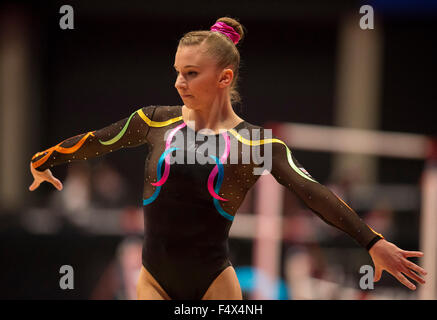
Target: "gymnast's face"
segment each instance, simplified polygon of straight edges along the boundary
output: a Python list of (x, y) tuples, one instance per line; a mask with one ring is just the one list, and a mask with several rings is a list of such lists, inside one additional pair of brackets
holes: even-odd
[(211, 56), (205, 53), (205, 48), (203, 44), (201, 45), (179, 47), (176, 53), (174, 66), (176, 70), (177, 77), (175, 82), (175, 86), (185, 105), (191, 109), (201, 109), (212, 105), (215, 99), (227, 89), (232, 81), (233, 73), (231, 69), (226, 69), (218, 68), (216, 60)]

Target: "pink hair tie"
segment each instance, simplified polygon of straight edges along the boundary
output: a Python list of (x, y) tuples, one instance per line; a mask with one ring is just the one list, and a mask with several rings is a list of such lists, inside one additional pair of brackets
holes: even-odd
[(238, 43), (240, 39), (240, 35), (230, 26), (223, 22), (216, 22), (210, 29), (210, 31), (214, 31), (219, 32), (225, 35), (232, 40), (234, 44), (237, 44)]

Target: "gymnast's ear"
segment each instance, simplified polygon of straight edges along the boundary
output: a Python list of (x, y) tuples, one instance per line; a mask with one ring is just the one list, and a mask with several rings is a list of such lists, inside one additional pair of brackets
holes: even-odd
[(231, 85), (234, 77), (234, 73), (232, 69), (230, 68), (224, 68), (222, 72), (219, 79), (219, 86), (220, 88), (224, 88)]

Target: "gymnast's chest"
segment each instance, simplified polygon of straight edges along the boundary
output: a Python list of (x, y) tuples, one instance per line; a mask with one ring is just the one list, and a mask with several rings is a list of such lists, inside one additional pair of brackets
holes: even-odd
[(183, 134), (170, 139), (164, 135), (154, 143), (149, 146), (149, 151), (146, 160), (146, 174), (149, 181), (154, 182), (164, 177), (168, 183), (182, 183), (188, 188), (200, 183), (205, 184), (211, 179), (216, 182), (230, 176), (237, 177), (243, 174), (241, 170), (247, 171), (246, 165), (241, 166), (241, 155), (235, 153), (233, 158), (230, 150), (236, 148), (231, 145), (231, 139), (227, 139), (227, 141), (220, 136), (204, 137), (192, 137), (188, 134)]

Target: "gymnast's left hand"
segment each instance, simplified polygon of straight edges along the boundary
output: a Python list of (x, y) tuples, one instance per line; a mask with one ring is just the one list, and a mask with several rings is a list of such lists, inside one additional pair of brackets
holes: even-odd
[(45, 181), (46, 181), (52, 184), (55, 188), (59, 190), (59, 191), (62, 190), (63, 186), (60, 180), (54, 177), (50, 169), (46, 169), (46, 170), (42, 172), (37, 170), (33, 168), (32, 163), (30, 163), (30, 169), (34, 179), (33, 183), (29, 186), (29, 191), (33, 191), (38, 188), (41, 183)]
[(424, 269), (410, 261), (406, 258), (413, 257), (423, 257), (423, 252), (417, 251), (406, 251), (399, 248), (395, 245), (383, 239), (381, 239), (374, 244), (369, 251), (375, 267), (374, 283), (380, 280), (382, 273), (385, 270), (391, 274), (400, 282), (413, 291), (417, 287), (404, 276), (407, 276), (412, 279), (421, 284), (425, 284), (425, 280), (420, 276), (418, 274), (425, 276), (427, 273)]

